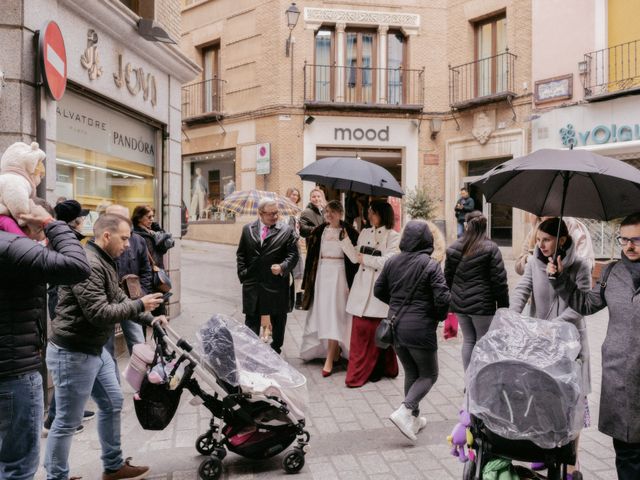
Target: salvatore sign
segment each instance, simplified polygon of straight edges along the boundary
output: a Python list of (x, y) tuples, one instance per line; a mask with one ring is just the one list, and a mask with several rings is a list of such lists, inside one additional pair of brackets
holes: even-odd
[(154, 128), (117, 112), (108, 109), (74, 94), (68, 92), (57, 104), (57, 141), (124, 159), (149, 166), (155, 166), (156, 152), (156, 132)]

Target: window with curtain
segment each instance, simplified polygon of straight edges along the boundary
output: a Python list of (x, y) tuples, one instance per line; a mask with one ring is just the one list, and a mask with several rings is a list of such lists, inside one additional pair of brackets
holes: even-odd
[(404, 103), (404, 90), (403, 83), (404, 55), (406, 40), (404, 36), (399, 32), (390, 32), (388, 36), (387, 55), (387, 64), (388, 68), (387, 75), (387, 102), (390, 104), (400, 104)]
[(374, 90), (375, 92), (375, 54), (377, 35), (372, 32), (348, 32), (346, 34), (346, 51), (345, 60), (346, 72), (345, 79), (346, 83), (345, 88), (345, 101), (352, 103), (373, 103), (375, 100)]
[(220, 53), (219, 44), (203, 49), (203, 88), (203, 105), (204, 113), (216, 112), (220, 112), (220, 77), (219, 73), (220, 63), (219, 59)]
[(333, 55), (333, 31), (328, 29), (321, 29), (316, 33), (315, 42), (315, 55), (314, 78), (315, 100), (327, 102), (333, 100), (332, 88), (333, 66), (334, 62)]
[(476, 96), (480, 97), (506, 91), (507, 89), (508, 67), (508, 62), (507, 55), (503, 55), (506, 51), (507, 46), (506, 37), (506, 16), (502, 15), (476, 24), (476, 58), (477, 62), (476, 71)]

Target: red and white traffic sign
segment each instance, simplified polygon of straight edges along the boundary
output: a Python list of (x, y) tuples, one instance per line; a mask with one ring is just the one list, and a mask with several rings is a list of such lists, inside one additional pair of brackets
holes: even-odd
[(39, 52), (41, 71), (43, 80), (51, 96), (56, 100), (60, 100), (64, 93), (67, 81), (67, 62), (66, 51), (63, 37), (60, 29), (56, 22), (48, 21), (39, 33)]

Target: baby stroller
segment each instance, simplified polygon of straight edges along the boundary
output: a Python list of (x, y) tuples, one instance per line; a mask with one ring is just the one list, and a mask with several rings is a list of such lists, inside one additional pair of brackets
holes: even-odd
[[(463, 480), (481, 479), (483, 470), (488, 461), (497, 457), (524, 462), (544, 462), (549, 480), (565, 480), (567, 473), (567, 465), (574, 465), (576, 460), (576, 439), (584, 422), (584, 403), (583, 399), (579, 333), (573, 325), (567, 322), (539, 320), (522, 316), (506, 309), (499, 309), (495, 316), (490, 331), (476, 344), (467, 376), (467, 392), (468, 410), (471, 415), (470, 430), (474, 440), (472, 446), (477, 456), (465, 465)], [(522, 478), (545, 478), (519, 465), (514, 471)], [(573, 480), (582, 480), (582, 475), (577, 471), (573, 473)]]
[(304, 411), (306, 407), (306, 379), (257, 337), (253, 332), (230, 317), (215, 315), (199, 330), (199, 352), (170, 328), (153, 327), (156, 343), (154, 363), (166, 372), (166, 381), (157, 384), (153, 372), (160, 370), (156, 366), (146, 375), (134, 400), (137, 417), (143, 428), (151, 430), (162, 430), (169, 424), (177, 409), (181, 394), (186, 389), (213, 414), (208, 431), (197, 438), (195, 448), (200, 454), (209, 456), (200, 464), (198, 472), (201, 480), (217, 480), (222, 474), (222, 462), (228, 450), (244, 457), (254, 459), (270, 458), (282, 452), (297, 440), (296, 445), (283, 456), (282, 467), (288, 473), (297, 473), (303, 468), (310, 435), (305, 429)]

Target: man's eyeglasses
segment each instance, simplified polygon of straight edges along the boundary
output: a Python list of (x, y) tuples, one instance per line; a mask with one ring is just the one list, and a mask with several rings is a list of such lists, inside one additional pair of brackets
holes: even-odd
[(616, 239), (619, 245), (624, 247), (625, 246), (629, 243), (631, 243), (635, 246), (640, 246), (640, 237), (633, 237), (629, 238), (620, 236), (617, 236)]
[(276, 216), (280, 213), (277, 211), (272, 211), (270, 212), (266, 211), (262, 211), (261, 214), (269, 216)]

